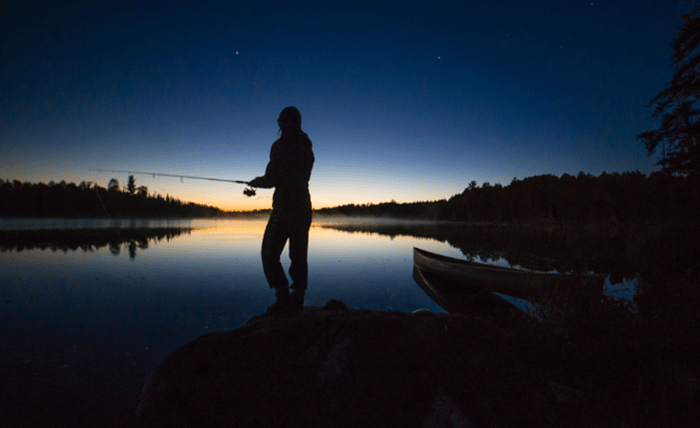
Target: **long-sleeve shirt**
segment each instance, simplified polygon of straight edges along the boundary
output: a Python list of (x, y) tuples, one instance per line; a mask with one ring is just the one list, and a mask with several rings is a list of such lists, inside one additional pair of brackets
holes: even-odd
[(311, 210), (311, 202), (308, 187), (308, 183), (315, 158), (312, 149), (312, 143), (305, 132), (300, 130), (284, 131), (281, 137), (273, 143), (270, 154), (270, 160), (266, 169), (265, 175), (256, 180), (259, 187), (268, 188), (275, 187), (273, 198), (273, 210), (284, 211), (290, 211)]

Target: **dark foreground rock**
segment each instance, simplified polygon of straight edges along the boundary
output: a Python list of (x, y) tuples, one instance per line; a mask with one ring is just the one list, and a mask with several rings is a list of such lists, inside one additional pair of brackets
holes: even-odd
[(612, 426), (607, 414), (599, 409), (596, 388), (591, 384), (566, 375), (546, 353), (537, 362), (522, 356), (522, 349), (502, 328), (487, 320), (446, 314), (351, 311), (337, 303), (335, 309), (306, 308), (302, 317), (275, 318), (264, 315), (254, 317), (244, 326), (232, 332), (205, 335), (177, 350), (162, 362), (145, 387), (138, 411), (138, 422), (141, 427), (522, 427), (561, 426)]

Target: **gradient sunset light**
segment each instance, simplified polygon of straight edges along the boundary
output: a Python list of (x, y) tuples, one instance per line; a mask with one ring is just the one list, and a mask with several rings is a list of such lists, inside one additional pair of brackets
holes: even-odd
[[(0, 22), (1, 70), (0, 113), (0, 178), (32, 182), (91, 181), (105, 187), (112, 176), (125, 185), (127, 175), (90, 171), (94, 168), (178, 174), (248, 181), (264, 172), (272, 142), (277, 138), (276, 117), (285, 106), (294, 105), (302, 112), (304, 130), (313, 141), (316, 160), (310, 183), (313, 206), (437, 200), (462, 192), (470, 181), (509, 184), (512, 179), (538, 175), (640, 171), (647, 174), (654, 170), (655, 157), (648, 157), (635, 136), (657, 126), (648, 103), (671, 79), (670, 43), (691, 3), (679, 0), (638, 2), (526, 1), (470, 2), (263, 2), (23, 2), (4, 7)], [(229, 210), (270, 208), (272, 190), (260, 190), (254, 199), (242, 195), (243, 185), (136, 175), (137, 183), (154, 192)]]

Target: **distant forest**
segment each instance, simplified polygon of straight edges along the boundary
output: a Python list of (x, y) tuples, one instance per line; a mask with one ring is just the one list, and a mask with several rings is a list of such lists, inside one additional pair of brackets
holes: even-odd
[(188, 218), (221, 216), (225, 212), (215, 207), (183, 202), (168, 195), (164, 197), (160, 194), (148, 195), (147, 188), (143, 186), (136, 188), (132, 178), (124, 190), (120, 190), (117, 179), (112, 179), (107, 188), (82, 182), (78, 185), (66, 182), (43, 184), (22, 183), (16, 180), (8, 181), (0, 179), (0, 217), (75, 218), (123, 218), (127, 217)]
[[(373, 217), (471, 222), (509, 222), (550, 221), (576, 223), (606, 223), (615, 222), (648, 223), (663, 223), (675, 220), (696, 219), (700, 209), (700, 190), (697, 183), (686, 177), (670, 175), (659, 172), (647, 176), (638, 172), (617, 173), (594, 176), (582, 172), (575, 176), (565, 174), (561, 176), (545, 175), (513, 180), (509, 185), (471, 182), (463, 192), (446, 200), (406, 203), (391, 202), (359, 205), (353, 204), (315, 210), (318, 215)], [(112, 179), (107, 188), (83, 182), (78, 185), (63, 181), (59, 183), (37, 184), (0, 180), (0, 217), (148, 217), (183, 218), (266, 215), (270, 210), (259, 210), (251, 212), (226, 212), (215, 207), (183, 202), (169, 196), (149, 195), (145, 187), (136, 187), (131, 177), (129, 183), (121, 190), (116, 179)]]
[(507, 186), (485, 182), (480, 186), (473, 180), (462, 193), (445, 200), (430, 202), (400, 203), (395, 202), (367, 205), (347, 205), (317, 210), (320, 214), (352, 216), (373, 216), (412, 219), (441, 220), (472, 222), (501, 222), (546, 221), (590, 223), (630, 222), (634, 223), (665, 222), (677, 219), (696, 218), (700, 208), (698, 185), (686, 177), (674, 176), (658, 172), (647, 176), (639, 172), (614, 173), (595, 176), (581, 172), (576, 176), (565, 174), (560, 177), (549, 175), (534, 176), (521, 180), (515, 179)]

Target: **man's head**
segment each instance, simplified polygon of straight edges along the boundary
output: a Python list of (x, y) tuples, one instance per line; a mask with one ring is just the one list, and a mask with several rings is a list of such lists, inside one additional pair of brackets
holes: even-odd
[(294, 106), (289, 106), (282, 110), (277, 121), (279, 126), (282, 131), (289, 129), (301, 129), (301, 115), (299, 111)]

